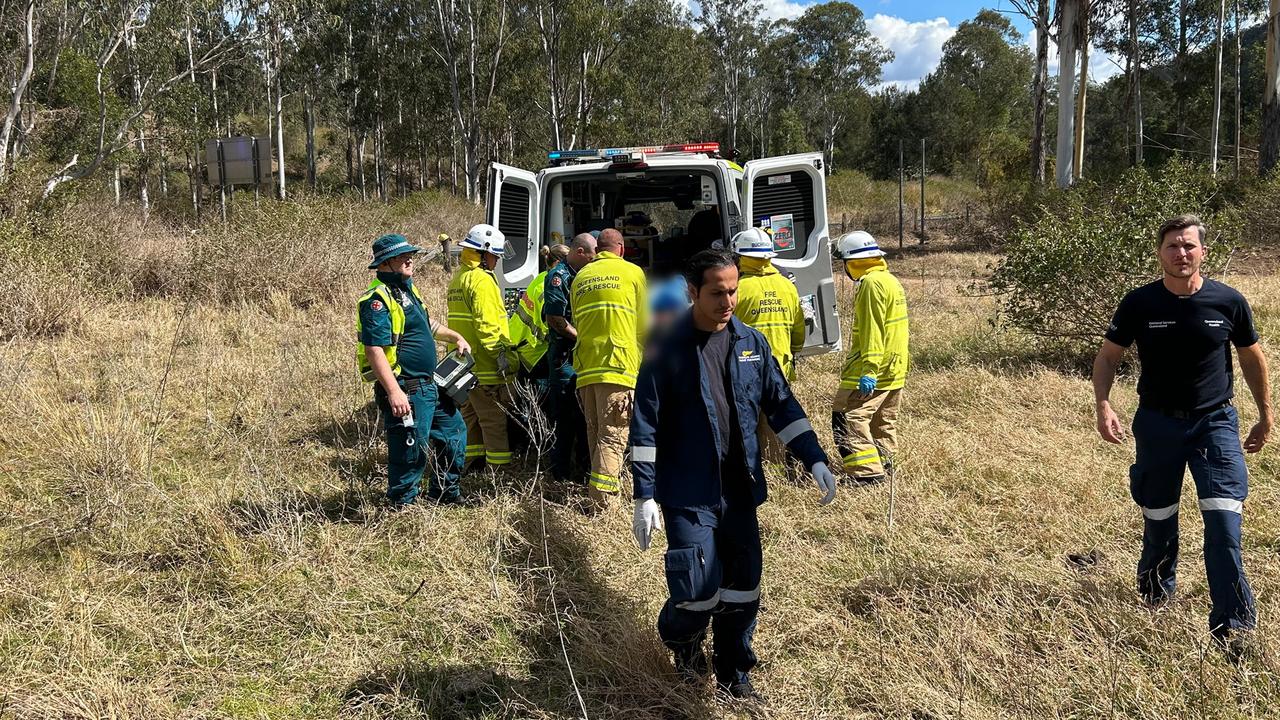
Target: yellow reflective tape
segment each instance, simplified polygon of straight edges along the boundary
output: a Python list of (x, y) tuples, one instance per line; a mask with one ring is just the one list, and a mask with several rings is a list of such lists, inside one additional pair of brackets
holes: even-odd
[(467, 458), (482, 457), (485, 455), (485, 449), (483, 445), (470, 445), (466, 446), (465, 455)]
[(590, 484), (598, 490), (609, 492), (615, 492), (619, 490), (619, 480), (615, 478), (595, 472), (590, 472)]
[(872, 465), (879, 462), (879, 458), (878, 455), (867, 458), (844, 462), (844, 467), (848, 468)]
[(591, 311), (599, 309), (611, 309), (620, 310), (634, 315), (636, 311), (632, 308), (622, 304), (605, 302), (598, 302), (589, 304), (576, 309), (574, 311), (575, 318), (581, 319), (583, 315)]
[(607, 374), (614, 374), (636, 379), (637, 375), (621, 369), (609, 368), (593, 368), (586, 370), (580, 371), (576, 374), (579, 379)]

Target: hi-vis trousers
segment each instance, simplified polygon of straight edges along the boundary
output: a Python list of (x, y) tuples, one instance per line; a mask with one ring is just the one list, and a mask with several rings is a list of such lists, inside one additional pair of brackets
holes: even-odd
[(468, 464), (479, 458), (484, 458), (490, 466), (505, 466), (512, 462), (513, 456), (509, 443), (507, 410), (513, 406), (509, 385), (479, 385), (472, 389), (462, 410), (467, 430), (466, 460)]
[(588, 443), (591, 452), (588, 494), (594, 500), (601, 501), (618, 493), (620, 489), (620, 477), (629, 434), (634, 398), (634, 390), (621, 385), (606, 383), (597, 383), (578, 388), (578, 394), (586, 424)]
[(832, 412), (832, 430), (844, 470), (858, 480), (873, 480), (883, 478), (885, 471), (885, 462), (897, 449), (896, 428), (900, 404), (901, 389), (874, 391), (869, 398), (862, 399), (856, 389), (840, 389), (835, 396)]

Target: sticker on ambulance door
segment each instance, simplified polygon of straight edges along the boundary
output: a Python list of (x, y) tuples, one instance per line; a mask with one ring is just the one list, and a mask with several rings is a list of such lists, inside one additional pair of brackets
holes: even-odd
[(794, 223), (792, 214), (771, 215), (769, 222), (775, 252), (781, 252), (795, 248)]

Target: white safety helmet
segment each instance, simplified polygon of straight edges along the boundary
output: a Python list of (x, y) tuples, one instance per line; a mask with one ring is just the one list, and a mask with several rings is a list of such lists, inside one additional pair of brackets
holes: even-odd
[(886, 254), (878, 247), (877, 242), (872, 235), (864, 231), (859, 230), (848, 233), (839, 238), (835, 247), (835, 256), (842, 260), (849, 260), (881, 257)]
[(506, 246), (504, 234), (492, 225), (482, 223), (474, 226), (469, 230), (465, 238), (459, 242), (460, 247), (467, 248), (489, 253), (501, 257), (505, 254)]
[(732, 249), (735, 254), (742, 256), (760, 258), (772, 258), (777, 256), (772, 239), (766, 231), (758, 227), (752, 227), (736, 234), (732, 241)]

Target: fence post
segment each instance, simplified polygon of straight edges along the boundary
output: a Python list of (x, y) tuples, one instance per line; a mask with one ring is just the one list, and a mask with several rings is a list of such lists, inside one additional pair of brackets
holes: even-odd
[(453, 270), (451, 251), (451, 238), (445, 233), (439, 234), (439, 241), (441, 246), (442, 264), (446, 273), (451, 273)]
[(926, 141), (923, 137), (921, 140), (921, 166), (920, 189), (920, 244), (927, 244), (925, 189), (926, 168), (925, 161), (925, 146)]
[(904, 242), (904, 189), (903, 142), (900, 138), (899, 145), (899, 166), (898, 221), (898, 241), (899, 249), (902, 250)]

